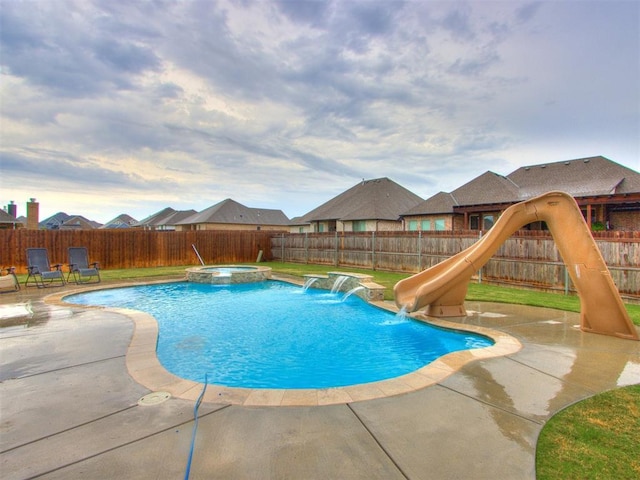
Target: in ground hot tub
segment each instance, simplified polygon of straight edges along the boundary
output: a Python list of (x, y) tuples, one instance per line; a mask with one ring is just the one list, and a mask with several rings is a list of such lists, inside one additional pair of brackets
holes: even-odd
[(188, 281), (196, 283), (217, 284), (230, 284), (260, 282), (271, 278), (271, 267), (260, 266), (218, 265), (220, 266), (211, 266), (191, 267), (186, 270), (186, 276)]

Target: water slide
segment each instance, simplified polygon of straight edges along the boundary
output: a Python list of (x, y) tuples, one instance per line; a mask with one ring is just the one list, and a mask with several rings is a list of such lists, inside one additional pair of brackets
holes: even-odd
[(394, 288), (395, 301), (398, 307), (413, 312), (423, 309), (427, 315), (439, 317), (466, 316), (464, 301), (470, 279), (494, 254), (497, 250), (515, 231), (532, 222), (543, 221), (547, 224), (579, 296), (581, 304), (581, 327), (583, 331), (610, 335), (629, 339), (640, 340), (638, 332), (629, 317), (608, 269), (574, 198), (567, 193), (554, 191), (513, 205), (505, 210), (491, 229), (474, 245), (428, 269), (398, 282)]

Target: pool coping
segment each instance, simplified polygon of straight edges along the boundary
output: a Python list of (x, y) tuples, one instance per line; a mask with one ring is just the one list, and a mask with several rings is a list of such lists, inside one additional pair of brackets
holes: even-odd
[[(480, 326), (463, 324), (431, 317), (419, 313), (410, 315), (415, 319), (438, 327), (481, 334), (492, 339), (495, 344), (486, 347), (449, 353), (410, 373), (390, 379), (350, 386), (315, 389), (278, 389), (229, 387), (213, 384), (207, 385), (201, 401), (209, 403), (249, 406), (317, 406), (343, 404), (399, 395), (419, 390), (438, 383), (458, 371), (466, 364), (476, 360), (504, 356), (518, 352), (522, 347), (520, 341), (506, 333)], [(63, 299), (68, 296), (89, 291), (175, 282), (180, 280), (161, 280), (141, 283), (133, 282), (104, 285), (95, 285), (49, 295), (43, 298), (46, 303), (69, 307), (71, 306), (108, 311), (128, 317), (134, 323), (134, 331), (126, 355), (126, 365), (128, 372), (135, 381), (153, 392), (168, 392), (173, 397), (194, 401), (201, 395), (205, 384), (181, 378), (167, 371), (158, 360), (156, 353), (158, 326), (156, 319), (148, 313), (131, 309), (72, 304)], [(386, 302), (368, 302), (378, 308), (397, 313), (397, 306)], [(302, 286), (302, 282), (275, 276), (272, 279)]]

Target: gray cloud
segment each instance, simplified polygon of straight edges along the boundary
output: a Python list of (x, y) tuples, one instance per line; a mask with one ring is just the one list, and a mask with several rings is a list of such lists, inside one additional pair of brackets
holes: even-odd
[(0, 154), (4, 201), (32, 197), (35, 184), (43, 190), (43, 208), (80, 212), (91, 203), (85, 198), (77, 208), (63, 206), (66, 198), (47, 185), (94, 177), (96, 198), (135, 198), (136, 217), (144, 217), (163, 207), (204, 208), (228, 196), (251, 206), (281, 208), (290, 216), (302, 214), (363, 179), (387, 176), (425, 197), (442, 190), (452, 190), (488, 169), (505, 174), (521, 164), (601, 154), (637, 169), (638, 156), (640, 57), (638, 42), (640, 6), (633, 2), (462, 2), (192, 0), (135, 1), (61, 0), (54, 2), (3, 2), (0, 20), (2, 140)]

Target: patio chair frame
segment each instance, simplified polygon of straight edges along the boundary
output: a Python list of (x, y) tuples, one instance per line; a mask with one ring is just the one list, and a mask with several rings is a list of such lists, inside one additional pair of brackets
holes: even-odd
[[(62, 270), (62, 264), (59, 263), (51, 265), (49, 261), (48, 252), (46, 248), (26, 248), (28, 265), (27, 267), (28, 275), (24, 283), (25, 287), (29, 286), (30, 279), (33, 284), (39, 288), (45, 288), (51, 286), (63, 286), (67, 284)], [(52, 285), (59, 280), (60, 285)]]
[[(99, 268), (99, 262), (95, 262), (89, 263), (87, 247), (69, 247), (68, 250), (69, 262), (68, 267), (69, 271), (67, 275), (67, 283), (73, 275), (73, 281), (77, 284), (101, 283)], [(96, 280), (91, 280), (94, 276)], [(88, 280), (83, 280), (85, 278)]]

